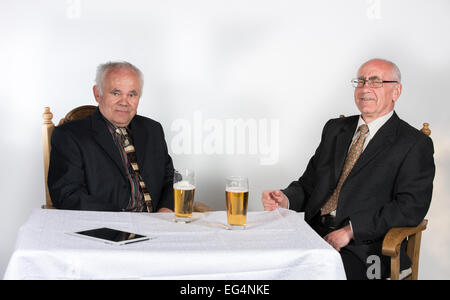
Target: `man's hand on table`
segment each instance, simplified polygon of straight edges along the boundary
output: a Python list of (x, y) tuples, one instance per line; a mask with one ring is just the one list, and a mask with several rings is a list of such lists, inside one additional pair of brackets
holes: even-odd
[(168, 213), (173, 213), (173, 211), (167, 208), (161, 208), (156, 212), (161, 213), (159, 212)]
[(287, 209), (289, 205), (289, 201), (287, 197), (279, 190), (267, 190), (262, 193), (262, 203), (264, 207), (264, 210), (269, 211), (273, 210), (277, 208), (285, 208)]
[[(277, 208), (289, 208), (289, 201), (287, 197), (279, 190), (267, 190), (262, 193), (262, 203), (265, 211), (271, 211)], [(348, 245), (353, 238), (353, 232), (351, 227), (352, 226), (348, 225), (340, 229), (334, 231), (325, 236), (324, 239), (327, 242), (334, 248), (338, 251), (342, 248)]]

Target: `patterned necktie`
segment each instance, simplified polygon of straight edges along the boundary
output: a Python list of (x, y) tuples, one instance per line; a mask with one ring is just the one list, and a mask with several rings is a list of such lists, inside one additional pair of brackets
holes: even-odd
[[(146, 206), (148, 213), (153, 211), (151, 198), (147, 188), (140, 173), (138, 165), (134, 146), (131, 143), (126, 128), (118, 128), (114, 131), (122, 137), (122, 142), (123, 148), (127, 156), (128, 162), (130, 163), (135, 174), (139, 180), (139, 184), (143, 195)], [(139, 203), (135, 203), (136, 199), (132, 196), (129, 203), (128, 207), (134, 208), (135, 207), (139, 207)]]
[(354, 141), (346, 157), (343, 169), (340, 177), (336, 187), (333, 193), (321, 210), (321, 215), (326, 215), (335, 210), (336, 210), (338, 202), (339, 194), (343, 184), (351, 171), (356, 162), (360, 156), (363, 150), (363, 146), (366, 138), (366, 134), (368, 133), (369, 129), (367, 125), (363, 123), (358, 129), (360, 133), (359, 137)]

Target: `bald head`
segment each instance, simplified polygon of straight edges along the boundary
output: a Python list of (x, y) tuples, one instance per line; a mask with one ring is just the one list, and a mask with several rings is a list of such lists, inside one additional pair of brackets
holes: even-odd
[(371, 65), (377, 68), (386, 70), (386, 73), (391, 73), (388, 75), (392, 76), (392, 80), (396, 81), (401, 82), (401, 74), (400, 70), (396, 64), (388, 60), (377, 58), (368, 61), (363, 64), (358, 70), (358, 74), (359, 74), (360, 70), (367, 65)]

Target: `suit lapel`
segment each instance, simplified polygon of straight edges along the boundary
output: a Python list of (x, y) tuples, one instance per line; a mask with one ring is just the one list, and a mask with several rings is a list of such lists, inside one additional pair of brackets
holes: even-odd
[(342, 129), (338, 135), (336, 136), (335, 151), (334, 167), (335, 183), (339, 180), (347, 153), (355, 131), (358, 120), (356, 117), (355, 120), (350, 120)]
[(130, 127), (132, 134), (132, 139), (135, 149), (136, 156), (138, 165), (142, 174), (144, 167), (144, 159), (146, 155), (145, 154), (148, 149), (146, 149), (147, 142), (148, 136), (146, 136), (146, 131), (136, 119), (136, 117), (131, 121), (130, 126)]
[(389, 147), (389, 145), (393, 143), (395, 139), (395, 135), (398, 124), (399, 119), (395, 112), (394, 113), (391, 118), (379, 129), (375, 135), (370, 141), (355, 164), (348, 177), (349, 178), (356, 174), (360, 170), (383, 151)]
[(120, 155), (119, 150), (112, 137), (98, 109), (94, 113), (91, 118), (92, 122), (93, 135), (94, 139), (107, 154), (111, 158), (118, 168), (123, 176), (126, 177), (126, 176), (122, 160)]

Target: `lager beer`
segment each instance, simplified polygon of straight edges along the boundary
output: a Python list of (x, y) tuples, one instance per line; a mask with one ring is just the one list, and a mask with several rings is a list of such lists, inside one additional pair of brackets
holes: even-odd
[(182, 172), (175, 171), (173, 188), (174, 194), (174, 202), (175, 222), (190, 222), (192, 218), (193, 205), (195, 192), (194, 173), (188, 170), (185, 170)]
[(246, 224), (246, 220), (248, 200), (249, 189), (248, 188), (248, 181), (246, 177), (232, 176), (227, 179), (225, 194), (226, 196), (227, 215), (228, 229), (245, 229)]
[(248, 201), (248, 189), (243, 189), (238, 187), (236, 188), (230, 188), (230, 187), (226, 189), (227, 218), (228, 224), (232, 226), (246, 226), (246, 217)]

